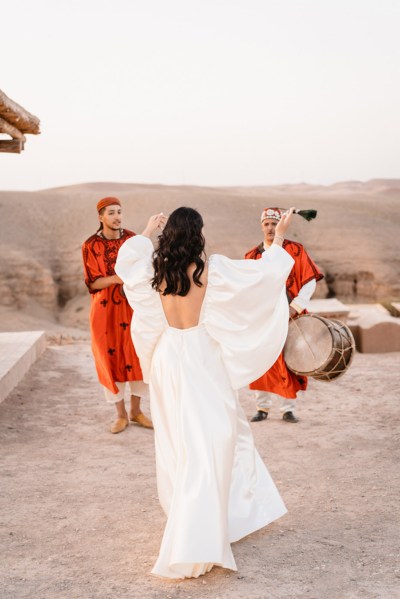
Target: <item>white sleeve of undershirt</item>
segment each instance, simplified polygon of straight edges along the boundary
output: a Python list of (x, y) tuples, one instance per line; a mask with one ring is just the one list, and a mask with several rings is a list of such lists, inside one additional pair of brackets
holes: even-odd
[(295, 308), (297, 312), (301, 312), (306, 309), (314, 292), (316, 288), (316, 280), (312, 278), (312, 280), (303, 285), (300, 290), (298, 294), (292, 301), (290, 305)]

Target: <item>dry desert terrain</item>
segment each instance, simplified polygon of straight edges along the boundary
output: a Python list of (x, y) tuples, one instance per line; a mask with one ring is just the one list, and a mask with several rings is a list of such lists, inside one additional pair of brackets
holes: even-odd
[(0, 207), (4, 216), (0, 223), (1, 254), (7, 258), (0, 263), (0, 314), (3, 318), (2, 330), (24, 329), (37, 323), (43, 328), (55, 328), (59, 325), (87, 330), (87, 314), (89, 299), (82, 280), (81, 243), (97, 229), (96, 203), (102, 196), (115, 195), (123, 202), (124, 226), (136, 232), (143, 230), (149, 215), (161, 211), (167, 214), (180, 205), (191, 205), (203, 213), (208, 253), (222, 253), (237, 259), (261, 241), (259, 219), (262, 209), (266, 206), (313, 208), (318, 210), (317, 220), (308, 222), (297, 216), (290, 237), (303, 243), (327, 277), (319, 284), (315, 297), (337, 297), (341, 300), (352, 303), (398, 300), (400, 296), (400, 243), (399, 236), (400, 214), (400, 180), (375, 180), (367, 183), (347, 182), (326, 187), (305, 185), (239, 188), (215, 188), (107, 183), (86, 184), (34, 192), (0, 192)]
[[(100, 196), (117, 195), (123, 202), (125, 226), (140, 233), (149, 214), (185, 204), (198, 208), (204, 216), (208, 253), (219, 252), (238, 258), (260, 241), (259, 214), (266, 205), (318, 209), (318, 218), (310, 224), (297, 217), (291, 237), (304, 243), (327, 277), (327, 283), (319, 284), (318, 297), (335, 296), (348, 303), (396, 300), (400, 297), (398, 240), (400, 181), (337, 184), (329, 187), (287, 186), (256, 188), (207, 188), (101, 183), (34, 192), (0, 192), (2, 215), (0, 226), (3, 259), (0, 264), (0, 331), (45, 329), (49, 347), (0, 407), (0, 540), (2, 552), (0, 567), (0, 599), (272, 599), (398, 599), (400, 595), (399, 423), (400, 354), (356, 354), (349, 372), (331, 384), (311, 380), (308, 392), (298, 401), (299, 424), (282, 423), (276, 408), (265, 422), (251, 424), (256, 443), (288, 507), (288, 514), (277, 522), (233, 545), (239, 572), (216, 569), (198, 580), (164, 581), (149, 575), (158, 551), (165, 520), (157, 500), (152, 432), (132, 425), (119, 436), (107, 432), (114, 412), (103, 400), (91, 356), (87, 319), (89, 298), (82, 281), (80, 243), (97, 229), (95, 205)], [(248, 389), (239, 393), (247, 416), (254, 414), (254, 402)]]

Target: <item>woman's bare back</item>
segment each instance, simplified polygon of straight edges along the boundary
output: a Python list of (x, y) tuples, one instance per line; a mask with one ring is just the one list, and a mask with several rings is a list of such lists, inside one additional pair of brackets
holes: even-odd
[(188, 275), (191, 281), (191, 286), (187, 296), (172, 295), (170, 294), (165, 296), (160, 293), (161, 303), (169, 326), (180, 329), (185, 329), (194, 327), (198, 325), (203, 302), (206, 291), (208, 275), (208, 265), (206, 262), (204, 270), (200, 278), (202, 284), (201, 288), (193, 282), (193, 275), (195, 268), (194, 264), (188, 268)]

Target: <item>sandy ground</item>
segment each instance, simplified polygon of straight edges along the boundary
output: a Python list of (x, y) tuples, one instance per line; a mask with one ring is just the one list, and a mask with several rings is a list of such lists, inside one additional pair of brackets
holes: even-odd
[[(239, 257), (260, 240), (258, 216), (266, 204), (318, 209), (318, 219), (310, 223), (297, 219), (291, 237), (303, 243), (325, 272), (328, 280), (318, 285), (318, 298), (333, 293), (344, 302), (384, 301), (399, 299), (399, 180), (377, 180), (366, 183), (347, 182), (324, 188), (305, 185), (264, 188), (212, 188), (96, 183), (35, 192), (0, 192), (0, 205), (9, 216), (0, 223), (1, 250), (6, 258), (0, 265), (0, 331), (45, 329), (50, 344), (46, 352), (0, 408), (1, 477), (0, 496), (0, 599), (244, 599), (313, 599), (400, 599), (399, 436), (400, 354), (356, 355), (350, 371), (340, 380), (329, 384), (311, 381), (309, 393), (299, 403), (300, 424), (283, 424), (277, 411), (265, 422), (252, 424), (257, 444), (284, 498), (290, 513), (278, 522), (234, 545), (238, 573), (216, 568), (202, 579), (167, 583), (148, 574), (156, 558), (165, 521), (157, 500), (152, 432), (133, 426), (119, 436), (107, 432), (115, 414), (104, 401), (96, 377), (89, 344), (88, 318), (89, 297), (82, 281), (81, 242), (98, 228), (94, 207), (100, 196), (117, 195), (124, 203), (124, 226), (140, 232), (150, 213), (187, 204), (197, 207), (205, 217), (208, 251)], [(249, 418), (255, 410), (249, 391), (243, 391), (240, 396)]]
[[(399, 354), (356, 355), (349, 373), (334, 383), (311, 382), (309, 391), (297, 410), (302, 422), (296, 425), (281, 422), (277, 409), (266, 422), (252, 424), (257, 445), (290, 510), (283, 519), (233, 545), (239, 572), (217, 568), (201, 579), (169, 582), (153, 577), (149, 573), (157, 555), (165, 520), (156, 497), (153, 432), (132, 425), (121, 435), (112, 435), (107, 431), (114, 412), (104, 401), (97, 383), (89, 343), (82, 341), (69, 344), (52, 344), (0, 408), (1, 470), (0, 513), (2, 557), (0, 568), (0, 598), (5, 599), (169, 599), (305, 598), (309, 599), (400, 598), (399, 520)], [(240, 392), (246, 413), (251, 417), (254, 408), (249, 391)]]

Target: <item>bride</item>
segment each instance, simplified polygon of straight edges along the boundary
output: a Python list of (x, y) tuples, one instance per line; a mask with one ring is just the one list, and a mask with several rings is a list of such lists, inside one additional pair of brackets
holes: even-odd
[[(265, 526), (286, 513), (286, 508), (264, 464), (255, 448), (250, 426), (238, 401), (238, 389), (255, 380), (274, 363), (281, 351), (287, 335), (288, 315), (285, 283), (294, 261), (281, 246), (292, 216), (293, 208), (278, 222), (274, 242), (259, 261), (233, 260), (214, 254), (206, 262), (204, 254), (203, 219), (193, 208), (180, 207), (167, 218), (162, 214), (152, 215), (143, 233), (125, 242), (120, 249), (115, 270), (124, 283), (124, 290), (134, 313), (131, 333), (141, 364), (144, 380), (150, 384), (151, 410), (155, 433), (157, 484), (160, 503), (167, 517), (167, 521), (158, 558), (151, 573), (168, 578), (197, 577), (211, 570), (214, 565), (237, 570), (230, 544)], [(155, 252), (149, 237), (158, 230), (160, 234)]]

